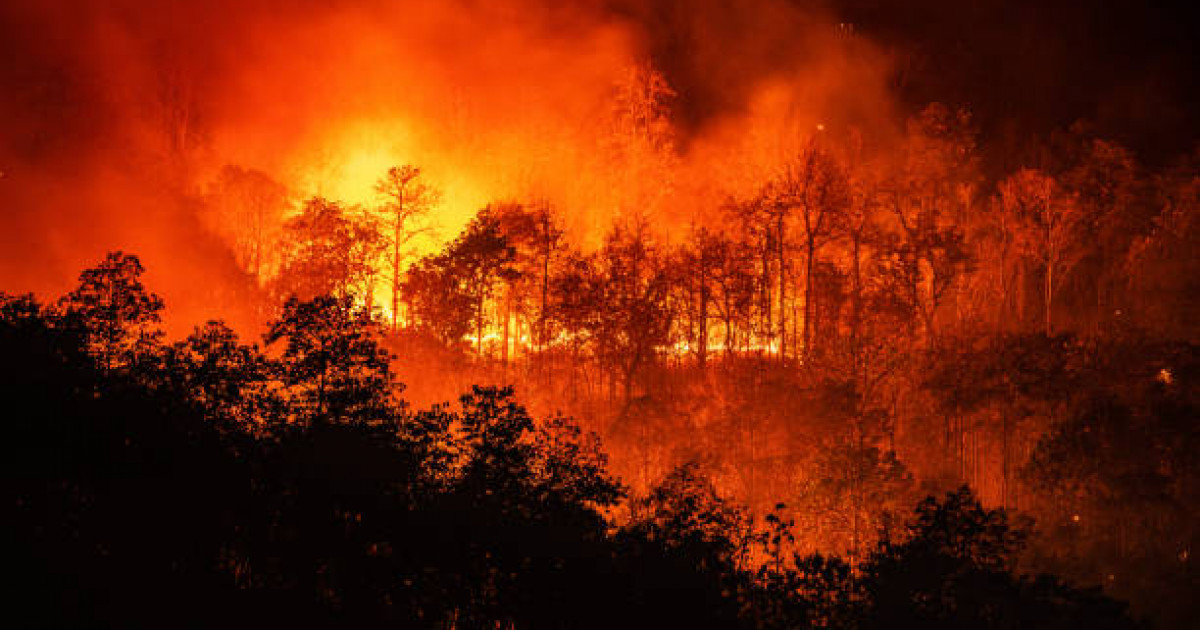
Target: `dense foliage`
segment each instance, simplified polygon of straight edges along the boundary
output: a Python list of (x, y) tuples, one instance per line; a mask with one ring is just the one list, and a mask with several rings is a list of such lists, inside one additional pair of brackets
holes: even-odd
[(792, 551), (793, 524), (778, 512), (757, 523), (719, 494), (697, 465), (678, 468), (646, 495), (632, 498), (608, 472), (598, 442), (562, 417), (534, 420), (507, 389), (475, 387), (455, 404), (415, 412), (404, 403), (374, 321), (346, 298), (330, 297), (287, 301), (261, 346), (245, 343), (216, 321), (168, 346), (154, 327), (162, 302), (142, 286), (137, 258), (117, 253), (83, 274), (81, 288), (47, 306), (26, 295), (0, 298), (0, 394), (9, 433), (4, 505), (10, 536), (5, 550), (15, 582), (9, 614), (51, 625), (400, 625), (406, 627), (744, 627), (892, 627), (905, 622), (930, 627), (1129, 627), (1124, 607), (1096, 592), (1073, 589), (1053, 578), (1020, 576), (1015, 555), (1026, 535), (999, 510), (985, 510), (967, 489), (921, 502), (911, 520), (852, 567), (837, 558), (803, 556)]

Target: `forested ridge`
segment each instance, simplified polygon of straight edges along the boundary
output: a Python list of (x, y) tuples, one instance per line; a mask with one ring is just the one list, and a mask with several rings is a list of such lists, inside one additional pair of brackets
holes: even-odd
[[(1154, 167), (1081, 123), (1032, 142), (1016, 170), (984, 176), (981, 139), (969, 110), (932, 103), (909, 117), (901, 137), (885, 142), (854, 130), (816, 129), (787, 152), (777, 169), (750, 170), (746, 187), (702, 198), (687, 223), (664, 219), (673, 180), (672, 90), (652, 68), (640, 68), (619, 85), (612, 121), (615, 150), (634, 179), (617, 211), (580, 231), (566, 211), (545, 200), (492, 202), (432, 253), (412, 246), (434, 229), (441, 193), (415, 165), (392, 168), (379, 180), (377, 204), (353, 205), (316, 197), (290, 207), (260, 175), (230, 166), (210, 192), (206, 208), (242, 257), (265, 252), (272, 264), (252, 278), (263, 314), (290, 296), (337, 295), (381, 312), (386, 346), (399, 357), (393, 366), (422, 405), (452, 398), (476, 383), (510, 383), (538, 415), (564, 411), (604, 438), (614, 474), (641, 495), (682, 464), (696, 464), (721, 492), (761, 520), (779, 503), (798, 531), (793, 547), (805, 553), (836, 554), (855, 567), (903, 523), (916, 501), (967, 485), (985, 503), (1039, 523), (1025, 553), (1030, 565), (1133, 601), (1136, 609), (1178, 626), (1193, 617), (1187, 595), (1197, 582), (1190, 553), (1195, 539), (1195, 371), (1197, 182), (1194, 154)], [(264, 218), (277, 231), (257, 234), (233, 227)]]
[(329, 2), (5, 0), (0, 7), (0, 413), (10, 429), (5, 479), (6, 556), (16, 564), (10, 615), (50, 626), (272, 625), (461, 628), (1131, 627), (1200, 628), (1196, 550), (1200, 519), (1198, 360), (1200, 345), (1200, 162), (1193, 18), (1186, 11), (1134, 2), (875, 0), (358, 0)]
[[(137, 257), (117, 252), (81, 275), (79, 288), (46, 305), (29, 296), (5, 296), (0, 308), (4, 408), (10, 431), (5, 519), (12, 525), (13, 613), (51, 625), (105, 622), (121, 625), (401, 625), (413, 627), (926, 627), (1133, 627), (1126, 605), (1050, 576), (1027, 574), (1020, 559), (1031, 531), (1001, 509), (984, 509), (967, 487), (919, 501), (868, 550), (852, 558), (799, 554), (793, 544), (797, 529), (782, 505), (759, 519), (716, 491), (699, 465), (681, 465), (645, 492), (634, 495), (609, 473), (600, 443), (565, 417), (532, 418), (508, 388), (474, 387), (456, 403), (418, 410), (406, 405), (381, 334), (385, 325), (346, 298), (288, 299), (260, 345), (242, 342), (226, 325), (210, 321), (184, 340), (167, 343), (158, 327), (162, 301), (142, 285)], [(1070, 437), (1057, 433), (1044, 449), (1070, 449)], [(1046, 466), (1071, 461), (1052, 455)]]
[[(392, 168), (378, 181), (375, 207), (314, 198), (295, 205), (288, 191), (260, 172), (228, 165), (197, 209), (226, 238), (244, 273), (245, 300), (264, 322), (260, 340), (215, 321), (176, 341), (162, 331), (163, 300), (142, 285), (139, 259), (118, 251), (81, 275), (78, 288), (55, 301), (4, 297), (5, 408), (16, 431), (9, 478), (25, 609), (79, 623), (100, 619), (152, 624), (174, 613), (195, 624), (292, 620), (302, 624), (397, 622), (434, 627), (825, 626), (1069, 627), (1146, 622), (1176, 628), (1194, 622), (1196, 510), (1195, 169), (1191, 159), (1151, 171), (1120, 146), (1075, 129), (1049, 139), (1039, 168), (1024, 168), (991, 183), (980, 177), (969, 113), (933, 103), (911, 119), (893, 160), (859, 148), (861, 137), (813, 136), (756, 186), (712, 201), (716, 217), (671, 230), (639, 212), (616, 213), (599, 243), (578, 242), (550, 202), (496, 202), (482, 209), (438, 252), (420, 250), (442, 195), (414, 165)], [(652, 174), (671, 146), (659, 121), (670, 88), (644, 69), (626, 95), (647, 117), (630, 122), (627, 150)]]

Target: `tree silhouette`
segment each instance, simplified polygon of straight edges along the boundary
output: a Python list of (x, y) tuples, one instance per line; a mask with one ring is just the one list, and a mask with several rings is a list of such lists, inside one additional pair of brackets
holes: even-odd
[(59, 301), (58, 307), (71, 325), (82, 327), (87, 337), (89, 350), (104, 369), (112, 369), (131, 366), (151, 353), (162, 336), (162, 332), (158, 327), (163, 307), (162, 299), (147, 290), (140, 280), (144, 269), (136, 256), (119, 252), (109, 253), (100, 264), (81, 273), (78, 287)]
[(736, 561), (746, 550), (749, 541), (745, 537), (747, 529), (744, 517), (738, 509), (718, 495), (711, 483), (695, 465), (685, 465), (674, 470), (645, 497), (634, 502), (632, 520), (618, 536), (618, 543), (627, 548), (637, 572), (638, 594), (637, 604), (643, 611), (644, 623), (654, 625), (672, 620), (689, 626), (710, 624), (720, 627), (736, 627), (738, 620), (738, 603), (735, 595), (742, 577), (736, 569)]
[(905, 299), (920, 318), (927, 346), (934, 347), (936, 343), (936, 317), (940, 305), (957, 278), (969, 268), (971, 257), (964, 245), (963, 224), (968, 217), (976, 184), (975, 136), (967, 110), (954, 111), (935, 102), (908, 121), (904, 165), (889, 184), (892, 215), (899, 228), (894, 231), (888, 254), (892, 262), (890, 271), (897, 279)]
[(284, 343), (278, 365), (279, 380), (288, 390), (294, 421), (303, 425), (316, 426), (352, 421), (370, 424), (385, 419), (393, 385), (389, 356), (380, 344), (378, 325), (364, 309), (355, 306), (349, 297), (321, 296), (307, 302), (291, 297), (284, 305), (280, 317), (272, 323), (265, 337), (267, 344)]
[(660, 251), (649, 235), (647, 225), (639, 222), (630, 227), (616, 226), (607, 238), (604, 247), (593, 256), (576, 258), (556, 281), (557, 309), (566, 327), (584, 334), (598, 360), (617, 377), (622, 389), (622, 400), (627, 411), (633, 397), (636, 380), (644, 367), (655, 359), (658, 349), (667, 344), (673, 320), (668, 300), (671, 276)]
[(814, 473), (796, 505), (805, 516), (801, 522), (809, 539), (820, 544), (821, 548), (833, 550), (846, 559), (852, 569), (858, 568), (867, 552), (878, 538), (887, 539), (903, 520), (903, 511), (908, 509), (914, 496), (912, 476), (892, 452), (885, 452), (876, 447), (858, 443), (835, 444), (819, 456)]
[(281, 300), (293, 295), (305, 300), (324, 295), (346, 296), (354, 293), (369, 301), (372, 294), (375, 265), (382, 243), (378, 226), (367, 216), (351, 215), (337, 203), (315, 197), (306, 202), (300, 212), (285, 223), (281, 272), (276, 280), (275, 292)]
[(870, 603), (865, 622), (866, 627), (891, 627), (895, 624), (925, 627), (1079, 627), (1134, 628), (1123, 606), (1093, 592), (1074, 590), (1049, 577), (1025, 578), (1012, 576), (1017, 554), (1027, 539), (1027, 531), (1012, 528), (1004, 511), (984, 509), (966, 486), (938, 501), (931, 497), (920, 503), (905, 540), (897, 543), (885, 542), (864, 572), (865, 589)]
[(517, 251), (508, 241), (494, 210), (489, 207), (479, 212), (456, 241), (447, 250), (447, 255), (453, 265), (462, 289), (472, 306), (471, 322), (475, 331), (477, 355), (483, 356), (485, 330), (491, 319), (485, 309), (489, 301), (499, 289), (500, 282), (516, 280), (518, 271), (514, 266)]
[[(1110, 298), (1138, 304), (1153, 297), (1144, 277), (1100, 300), (1102, 264), (1085, 251), (1092, 236), (1132, 268), (1186, 270), (1194, 178), (1186, 168), (1131, 189), (1129, 156), (1100, 144), (1046, 171), (1080, 210), (1045, 305), (1095, 302), (1093, 312), (1056, 321), (1067, 334), (1004, 334), (1008, 305), (984, 304), (997, 274), (986, 248), (1010, 240), (1034, 270), (1047, 265), (1023, 238), (1047, 198), (1029, 170), (1002, 183), (994, 217), (975, 216), (973, 139), (961, 115), (935, 107), (912, 123), (899, 165), (835, 160), (822, 144), (793, 164), (791, 197), (760, 197), (725, 207), (737, 224), (719, 231), (698, 223), (683, 243), (655, 239), (650, 223), (625, 216), (595, 252), (571, 248), (545, 205), (490, 204), (441, 253), (420, 259), (404, 276), (408, 329), (457, 363), (428, 369), (449, 382), (514, 381), (518, 390), (476, 386), (454, 404), (413, 411), (403, 399), (370, 297), (384, 242), (359, 211), (317, 199), (290, 221), (278, 291), (299, 293), (282, 304), (260, 350), (218, 321), (169, 344), (159, 330), (163, 302), (145, 288), (138, 259), (117, 252), (81, 275), (80, 287), (47, 308), (31, 296), (0, 296), (0, 404), (11, 427), (4, 515), (18, 535), (6, 551), (22, 581), (20, 609), (53, 611), (53, 621), (148, 625), (190, 610), (201, 625), (226, 622), (425, 627), (1017, 627), (1129, 627), (1128, 612), (1100, 592), (1021, 572), (1047, 570), (1130, 598), (1173, 625), (1190, 626), (1194, 505), (1194, 348), (1100, 311)], [(534, 417), (523, 402), (552, 407), (561, 401), (618, 439), (631, 425), (641, 430), (642, 474), (630, 500), (594, 436), (561, 415)], [(979, 483), (980, 499), (967, 489), (924, 501), (906, 524), (899, 514), (917, 480), (927, 484)], [(509, 356), (529, 335), (547, 374), (507, 369)], [(467, 338), (484, 357), (502, 329), (504, 366), (466, 360)], [(1006, 511), (1018, 498), (1041, 529), (1014, 528)], [(774, 342), (806, 359), (800, 364), (755, 356)], [(741, 508), (716, 490), (745, 483), (751, 508)], [(650, 473), (698, 456), (705, 464), (679, 468), (656, 485)], [(551, 389), (555, 370), (571, 371), (571, 398)], [(725, 361), (711, 367), (718, 322), (724, 326)], [(786, 492), (800, 501), (766, 512), (772, 492)], [(614, 470), (630, 473), (630, 454), (619, 441)], [(791, 205), (783, 225), (770, 209), (780, 199)], [(843, 556), (800, 556), (834, 546)], [(952, 443), (958, 467), (943, 465)]]
[(429, 332), (444, 345), (455, 349), (471, 330), (476, 304), (465, 290), (457, 267), (447, 251), (437, 255), (424, 258), (410, 268), (403, 286), (411, 319), (410, 323), (415, 329)]
[(174, 388), (199, 408), (213, 421), (229, 425), (231, 430), (268, 431), (283, 420), (281, 410), (284, 403), (272, 381), (272, 363), (263, 355), (258, 347), (242, 344), (235, 331), (221, 321), (211, 321), (193, 331), (187, 338), (169, 346), (164, 354), (164, 376)]
[(551, 306), (550, 283), (556, 273), (566, 245), (556, 216), (548, 203), (542, 202), (531, 205), (513, 204), (494, 204), (491, 213), (505, 241), (513, 250), (510, 273), (505, 274), (504, 282), (506, 287), (503, 297), (503, 352), (506, 364), (510, 343), (509, 319), (514, 315), (524, 316), (532, 346), (544, 351), (551, 339)]
[(615, 207), (625, 220), (632, 220), (658, 209), (673, 187), (675, 167), (677, 163), (675, 130), (672, 121), (672, 107), (677, 94), (658, 70), (648, 63), (637, 63), (626, 68), (613, 86), (611, 108), (606, 119), (608, 132), (603, 138), (601, 145), (605, 171)]
[[(799, 218), (799, 226), (805, 258), (803, 333), (801, 339), (804, 357), (811, 356), (813, 348), (813, 321), (816, 316), (814, 305), (817, 258), (820, 248), (833, 238), (844, 222), (850, 199), (845, 175), (825, 148), (812, 139), (802, 153), (786, 166), (783, 175), (773, 186), (770, 203), (794, 208), (794, 212), (776, 210), (780, 270), (785, 269), (784, 260), (787, 243), (785, 238), (787, 217), (794, 215)], [(780, 308), (784, 309), (785, 295), (783, 280), (781, 275), (780, 294)], [(781, 310), (780, 327), (785, 326)]]
[(475, 333), (476, 352), (481, 358), (484, 354), (485, 331), (492, 318), (487, 309), (504, 282), (512, 284), (518, 277), (518, 270), (513, 266), (517, 251), (508, 242), (493, 208), (489, 207), (480, 211), (455, 241), (449, 244), (441, 254), (423, 259), (410, 273), (406, 285), (419, 325), (431, 328), (448, 344), (455, 345), (469, 330)]
[(1043, 288), (1044, 330), (1047, 337), (1053, 333), (1053, 299), (1064, 277), (1077, 261), (1079, 254), (1082, 215), (1076, 200), (1056, 192), (1056, 182), (1050, 177), (1034, 170), (1023, 169), (1000, 185), (1004, 208), (1014, 219), (1017, 244), (1023, 253), (1039, 263), (1043, 276)]
[(212, 227), (231, 243), (239, 264), (259, 282), (266, 281), (277, 263), (275, 259), (289, 201), (287, 189), (262, 172), (233, 165), (225, 165), (218, 174), (205, 199), (213, 214), (211, 221)]
[(427, 221), (430, 212), (441, 200), (441, 192), (422, 181), (420, 168), (409, 165), (391, 167), (376, 185), (376, 192), (385, 200), (379, 211), (383, 216), (381, 232), (387, 251), (386, 255), (390, 274), (388, 278), (391, 295), (391, 317), (393, 330), (398, 328), (405, 262), (412, 254), (411, 245), (415, 238), (430, 232), (434, 227)]

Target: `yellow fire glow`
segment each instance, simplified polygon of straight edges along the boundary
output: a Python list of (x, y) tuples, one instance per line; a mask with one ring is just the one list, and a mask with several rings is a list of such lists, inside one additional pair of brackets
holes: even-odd
[(390, 167), (406, 165), (421, 167), (423, 182), (442, 191), (441, 202), (431, 212), (430, 219), (437, 229), (431, 237), (414, 244), (423, 254), (435, 251), (446, 240), (453, 237), (490, 198), (487, 187), (472, 178), (468, 170), (454, 167), (453, 160), (430, 149), (428, 142), (422, 142), (407, 124), (398, 120), (360, 120), (340, 125), (315, 143), (313, 148), (298, 156), (297, 187), (302, 197), (317, 196), (363, 208), (377, 207), (382, 201), (376, 190), (376, 185)]

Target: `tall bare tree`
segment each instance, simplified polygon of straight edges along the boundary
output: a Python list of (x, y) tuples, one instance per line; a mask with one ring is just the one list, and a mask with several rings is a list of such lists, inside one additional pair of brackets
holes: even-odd
[(239, 264), (261, 282), (271, 275), (277, 246), (280, 238), (289, 201), (288, 190), (263, 172), (234, 165), (225, 165), (206, 195), (207, 206), (212, 213), (208, 218), (211, 228), (230, 243)]
[(608, 132), (601, 147), (601, 153), (609, 161), (603, 167), (608, 171), (616, 197), (612, 200), (619, 211), (633, 215), (655, 212), (673, 188), (677, 164), (676, 140), (672, 117), (672, 108), (677, 95), (660, 72), (648, 64), (638, 64), (627, 69), (614, 86), (611, 110), (608, 117)]
[(376, 191), (384, 201), (379, 211), (386, 225), (383, 231), (387, 246), (387, 259), (390, 275), (388, 279), (391, 291), (391, 317), (393, 330), (397, 329), (399, 324), (400, 297), (403, 281), (402, 273), (407, 259), (412, 255), (411, 246), (416, 238), (431, 231), (435, 227), (429, 221), (430, 212), (441, 202), (441, 191), (421, 180), (422, 169), (409, 165), (391, 167), (376, 185)]
[(555, 267), (565, 248), (562, 231), (552, 208), (546, 201), (528, 205), (511, 203), (507, 204), (492, 204), (492, 214), (509, 246), (514, 250), (513, 266), (518, 272), (504, 294), (504, 339), (506, 352), (509, 345), (509, 320), (512, 315), (517, 315), (518, 327), (522, 317), (531, 336), (530, 341), (534, 347), (544, 348), (551, 336), (549, 325), (550, 281)]
[(843, 171), (830, 154), (814, 142), (810, 143), (801, 156), (789, 169), (789, 177), (799, 195), (797, 199), (805, 256), (804, 315), (802, 344), (804, 356), (810, 355), (814, 344), (813, 331), (813, 321), (817, 315), (814, 306), (814, 276), (819, 250), (834, 237), (846, 219), (845, 215), (850, 204), (850, 198), (847, 180)]
[(968, 220), (979, 175), (975, 145), (975, 135), (969, 112), (933, 103), (908, 122), (902, 166), (892, 179), (890, 195), (894, 219), (898, 225), (893, 250), (897, 270), (908, 294), (907, 299), (920, 318), (927, 347), (934, 347), (937, 339), (936, 323), (939, 307), (958, 277), (968, 270), (973, 261), (966, 248), (962, 225)]
[(1039, 263), (1043, 274), (1044, 331), (1047, 336), (1053, 334), (1053, 302), (1058, 286), (1079, 258), (1081, 229), (1084, 217), (1079, 204), (1073, 195), (1063, 194), (1052, 177), (1034, 169), (1022, 169), (1000, 184), (1002, 204), (1007, 215), (1012, 216), (1017, 227), (1016, 242), (1023, 253)]

